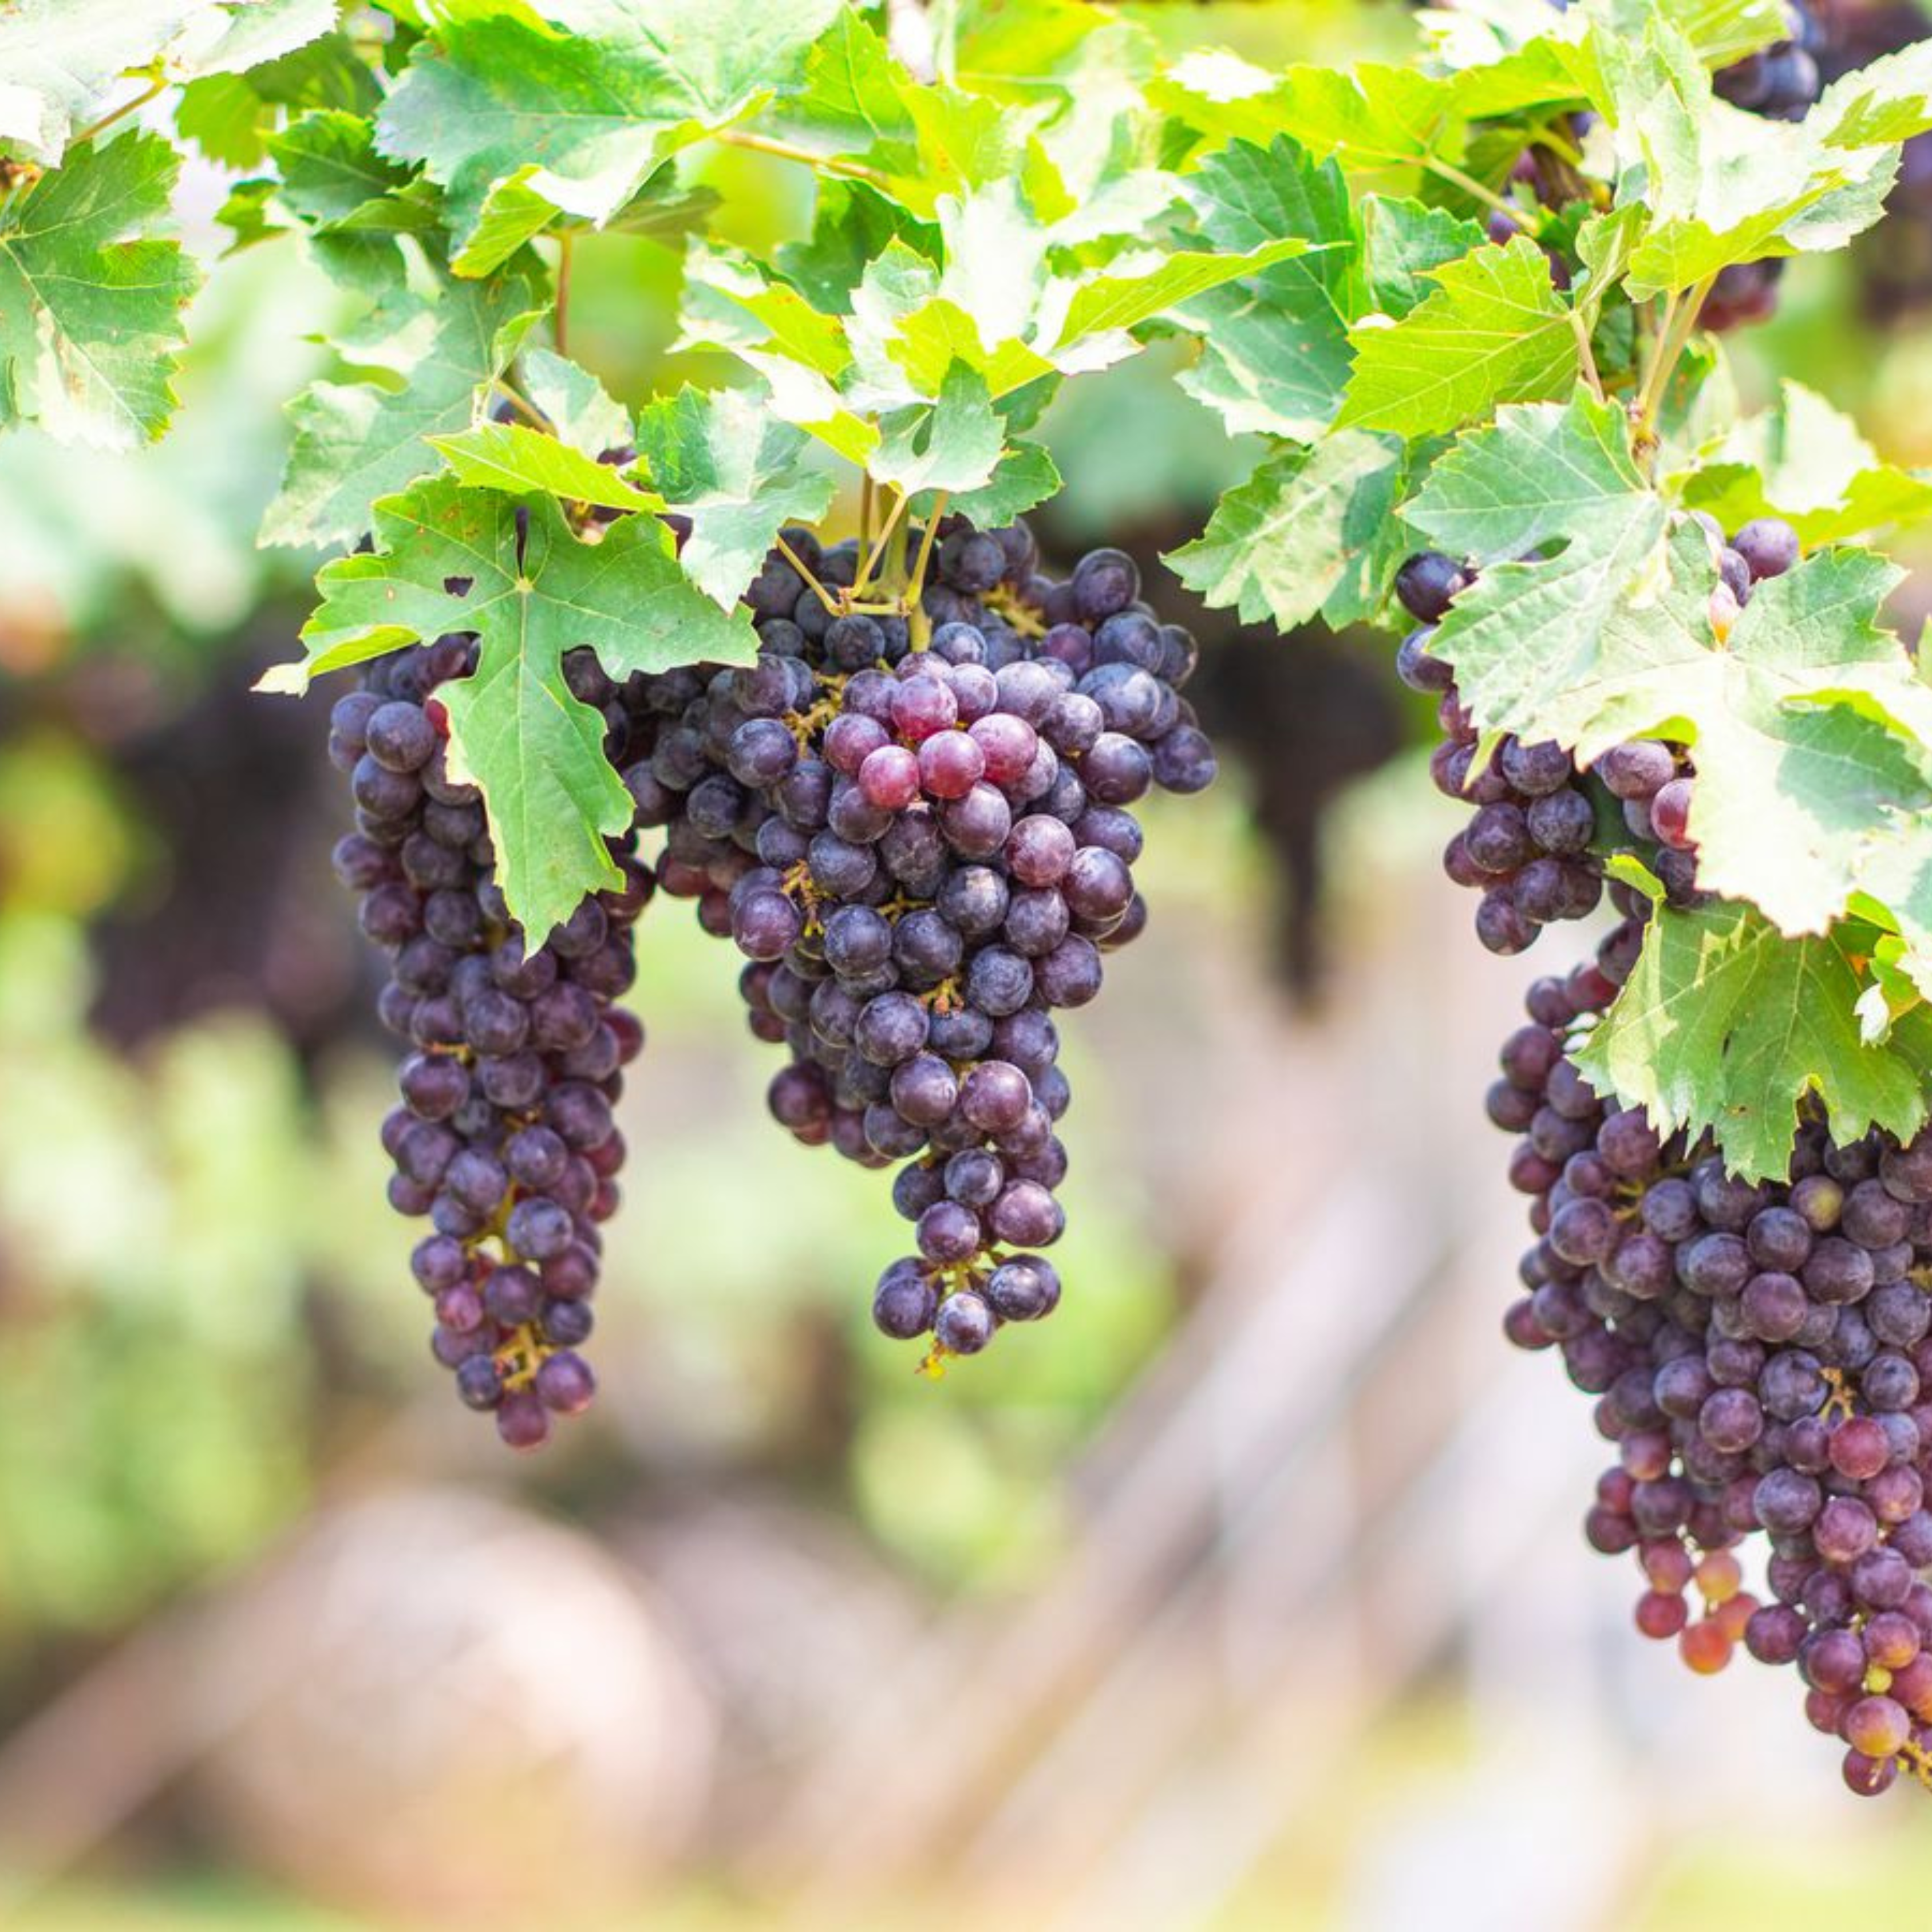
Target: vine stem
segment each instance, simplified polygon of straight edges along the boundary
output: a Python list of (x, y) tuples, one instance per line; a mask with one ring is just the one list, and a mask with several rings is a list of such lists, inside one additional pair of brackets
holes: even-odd
[(856, 599), (868, 586), (882, 559), (893, 531), (909, 502), (909, 493), (901, 489), (897, 494), (852, 589), (851, 596)]
[(69, 146), (76, 146), (93, 140), (107, 128), (136, 112), (166, 91), (170, 83), (165, 78), (157, 76), (144, 90), (127, 101), (106, 112), (69, 136)]
[(862, 472), (860, 538), (862, 548), (869, 545), (873, 536), (873, 520), (875, 512), (874, 485), (868, 472)]
[(791, 143), (736, 129), (719, 130), (714, 137), (722, 143), (788, 160), (838, 176), (867, 181), (879, 186), (886, 184), (890, 178), (878, 170), (823, 154)]
[(556, 352), (561, 356), (568, 355), (568, 315), (572, 286), (574, 233), (569, 229), (560, 230), (557, 237), (559, 250), (553, 331)]
[(841, 605), (781, 532), (775, 540), (776, 548), (819, 599), (828, 614), (837, 617), (841, 613)]

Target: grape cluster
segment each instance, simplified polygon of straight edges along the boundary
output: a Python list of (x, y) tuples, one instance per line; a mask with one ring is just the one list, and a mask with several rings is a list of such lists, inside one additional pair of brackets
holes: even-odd
[[(1487, 1109), (1496, 1124), (1518, 1136), (1510, 1178), (1531, 1200), (1534, 1242), (1521, 1264), (1524, 1289), (1504, 1324), (1517, 1346), (1559, 1351), (1573, 1382), (1596, 1400), (1597, 1427), (1617, 1450), (1586, 1519), (1588, 1540), (1604, 1555), (1634, 1554), (1643, 1582), (1634, 1621), (1701, 1674), (1722, 1670), (1740, 1645), (1760, 1662), (1797, 1666), (1811, 1724), (1844, 1742), (1845, 1781), (1857, 1792), (1882, 1791), (1904, 1770), (1932, 1786), (1932, 1587), (1918, 1574), (1932, 1563), (1932, 1132), (1905, 1146), (1877, 1132), (1840, 1143), (1816, 1108), (1800, 1123), (1786, 1180), (1752, 1185), (1730, 1175), (1711, 1144), (1660, 1133), (1642, 1112), (1607, 1106), (1578, 1070), (1571, 1049), (1629, 968), (1621, 931), (1578, 973), (1532, 986), (1527, 1023), (1507, 1041)], [(1761, 1590), (1748, 1590), (1740, 1552), (1760, 1538), (1766, 1556)]]
[[(641, 1026), (615, 1002), (634, 979), (631, 928), (654, 891), (653, 874), (634, 856), (634, 836), (613, 848), (623, 885), (586, 899), (535, 950), (505, 906), (479, 794), (446, 768), (446, 719), (436, 688), (474, 669), (474, 642), (454, 635), (376, 662), (331, 714), (330, 756), (350, 777), (357, 825), (334, 848), (337, 872), (361, 897), (362, 929), (388, 956), (389, 976), (378, 1004), (382, 1022), (411, 1049), (400, 1071), (402, 1105), (384, 1120), (382, 1140), (394, 1165), (388, 1198), (400, 1214), (428, 1218), (433, 1230), (413, 1250), (412, 1271), (435, 1307), (431, 1348), (470, 1408), (493, 1412), (504, 1442), (529, 1448), (548, 1438), (553, 1416), (579, 1414), (592, 1400), (595, 1380), (578, 1349), (590, 1334), (603, 1222), (615, 1209), (625, 1143), (611, 1117), (625, 1066), (642, 1048)], [(638, 722), (590, 654), (578, 651), (565, 664), (574, 694), (604, 709), (612, 753), (634, 754)]]
[[(1481, 892), (1475, 930), (1486, 949), (1505, 956), (1526, 950), (1546, 923), (1587, 916), (1603, 898), (1604, 857), (1616, 849), (1634, 849), (1661, 883), (1670, 902), (1683, 906), (1695, 901), (1694, 846), (1688, 830), (1695, 770), (1684, 748), (1658, 740), (1631, 740), (1610, 748), (1583, 771), (1561, 745), (1506, 736), (1478, 767), (1479, 731), (1457, 694), (1453, 663), (1430, 650), (1438, 625), (1476, 578), (1471, 568), (1439, 552), (1420, 552), (1406, 560), (1396, 578), (1397, 598), (1419, 623), (1399, 646), (1396, 669), (1406, 684), (1437, 698), (1443, 738), (1431, 758), (1432, 779), (1444, 795), (1474, 804), (1474, 815), (1444, 849), (1444, 869), (1455, 883)], [(1711, 598), (1711, 621), (1720, 638), (1726, 634), (1757, 583), (1788, 571), (1798, 559), (1799, 542), (1790, 525), (1775, 518), (1754, 519), (1727, 541), (1714, 520), (1698, 512), (1720, 578)]]
[(918, 1250), (884, 1270), (873, 1304), (877, 1325), (896, 1338), (933, 1337), (928, 1361), (978, 1352), (1003, 1322), (1042, 1317), (1058, 1300), (1059, 1277), (1044, 1255), (1064, 1225), (1055, 1194), (1068, 1158), (1054, 1130), (1070, 1101), (1053, 1013), (1090, 1001), (1102, 983), (1102, 955), (1138, 935), (1147, 911), (1132, 878), (1142, 832), (1130, 807), (1153, 785), (1191, 794), (1212, 781), (1214, 754), (1179, 691), (1196, 663), (1193, 641), (1140, 603), (1138, 570), (1120, 551), (1094, 551), (1062, 582), (1046, 580), (1024, 526), (984, 532), (956, 518), (908, 539), (909, 568), (931, 554), (932, 574), (914, 614), (850, 594), (863, 568), (856, 543), (822, 548), (808, 531), (788, 530), (747, 593), (760, 643), (752, 666), (677, 670), (652, 681), (646, 698), (660, 724), (650, 755), (626, 770), (639, 825), (666, 830), (658, 876), (666, 895), (695, 900), (700, 923), (747, 956), (740, 982), (753, 1034), (788, 1053), (769, 1090), (772, 1114), (797, 1138), (873, 1168), (904, 1162), (892, 1190)]

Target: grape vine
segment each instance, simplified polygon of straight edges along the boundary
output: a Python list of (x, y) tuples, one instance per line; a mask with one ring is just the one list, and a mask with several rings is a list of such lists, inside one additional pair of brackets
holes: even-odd
[[(1582, 0), (1568, 8), (1427, 10), (1410, 63), (1267, 68), (1219, 50), (1179, 52), (1132, 14), (1050, 0), (959, 0), (890, 40), (881, 9), (838, 0), (629, 0), (622, 7), (275, 0), (0, 0), (0, 424), (121, 448), (163, 432), (199, 265), (168, 230), (184, 150), (225, 170), (230, 250), (301, 248), (332, 292), (328, 368), (289, 404), (289, 460), (262, 540), (328, 549), (302, 652), (266, 688), (355, 672), (329, 726), (356, 818), (336, 856), (391, 972), (381, 1012), (407, 1054), (385, 1138), (398, 1208), (430, 1223), (413, 1261), (459, 1393), (524, 1446), (590, 1402), (590, 1300), (624, 1149), (610, 1110), (639, 1047), (631, 927), (656, 892), (736, 945), (750, 1030), (783, 1054), (770, 1108), (795, 1136), (884, 1168), (916, 1250), (885, 1268), (873, 1312), (937, 1367), (1054, 1306), (1066, 1107), (1055, 1016), (1095, 996), (1105, 956), (1141, 931), (1139, 798), (1206, 785), (1215, 758), (1181, 693), (1196, 651), (1114, 549), (1051, 576), (1022, 519), (1060, 488), (1046, 413), (1060, 387), (1166, 342), (1185, 393), (1261, 454), (1170, 566), (1245, 626), (1401, 628), (1400, 676), (1437, 702), (1434, 783), (1467, 813), (1444, 856), (1490, 952), (1514, 956), (1552, 925), (1601, 917), (1595, 962), (1538, 982), (1490, 1102), (1538, 1234), (1510, 1335), (1559, 1352), (1619, 1452), (1589, 1520), (1596, 1543), (1640, 1556), (1640, 1624), (1708, 1670), (1736, 1648), (1798, 1666), (1859, 1790), (1932, 1773), (1924, 1406), (1932, 1000), (1932, 693), (1886, 617), (1900, 574), (1874, 544), (1932, 514), (1932, 480), (1893, 463), (1799, 382), (1748, 409), (1726, 346), (1821, 256), (1917, 210), (1932, 124), (1932, 43), (1886, 12), (1749, 0)], [(621, 402), (577, 351), (572, 291), (608, 236), (676, 252), (677, 365), (707, 381)], [(745, 222), (742, 170), (809, 185), (809, 215)]]

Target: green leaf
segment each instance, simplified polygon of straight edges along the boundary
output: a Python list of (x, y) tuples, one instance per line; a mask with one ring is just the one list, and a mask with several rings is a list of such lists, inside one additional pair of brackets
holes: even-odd
[(1234, 605), (1244, 623), (1269, 619), (1286, 630), (1328, 609), (1335, 622), (1348, 622), (1374, 608), (1405, 548), (1393, 509), (1405, 470), (1404, 451), (1396, 440), (1360, 431), (1344, 431), (1310, 448), (1286, 449), (1265, 460), (1248, 481), (1224, 494), (1203, 535), (1166, 559), (1182, 582), (1214, 607)]
[(520, 358), (519, 370), (524, 394), (542, 412), (562, 441), (593, 458), (631, 444), (632, 428), (628, 412), (608, 394), (596, 377), (578, 364), (549, 350), (538, 347), (524, 350)]
[(337, 24), (338, 0), (226, 0), (226, 4), (201, 8), (191, 26), (165, 52), (167, 72), (176, 78), (248, 74), (282, 60), (328, 35)]
[[(989, 483), (976, 490), (955, 494), (949, 499), (948, 508), (965, 517), (982, 530), (1002, 527), (1059, 491), (1062, 479), (1049, 452), (1040, 445), (1022, 440), (1012, 444), (1004, 453)], [(914, 502), (915, 514), (922, 518), (929, 514), (934, 505), (930, 499)]]
[(1860, 964), (1872, 949), (1870, 928), (1844, 926), (1822, 937), (1787, 939), (1750, 907), (1720, 902), (1691, 912), (1657, 908), (1636, 965), (1617, 1000), (1580, 1048), (1577, 1064), (1595, 1085), (1646, 1110), (1661, 1130), (1714, 1134), (1729, 1166), (1752, 1180), (1784, 1175), (1800, 1098), (1815, 1091), (1829, 1109), (1834, 1138), (1853, 1140), (1873, 1124), (1909, 1139), (1927, 1118), (1925, 1066), (1932, 1059), (1932, 1017), (1922, 1008), (1901, 1016), (1885, 1046), (1868, 1046), (1862, 1036), (1856, 1009), (1864, 986)]
[(124, 0), (16, 0), (0, 11), (0, 148), (50, 166), (59, 162), (74, 128), (96, 117), (112, 94), (130, 98), (136, 90), (119, 78), (130, 70), (149, 68), (182, 27), (206, 11), (206, 0), (152, 0), (138, 6)]
[(1676, 477), (1686, 506), (1706, 509), (1729, 531), (1758, 516), (1778, 516), (1790, 523), (1808, 547), (1843, 540), (1881, 529), (1917, 524), (1932, 514), (1932, 476), (1903, 470), (1881, 460), (1851, 421), (1808, 388), (1787, 380), (1774, 408), (1746, 419), (1700, 454), (1698, 466)]
[(286, 56), (328, 32), (335, 22), (334, 0), (14, 0), (0, 9), (0, 146), (50, 166), (58, 162), (74, 130), (137, 91), (125, 76), (138, 73), (193, 83), (200, 76), (234, 74)]
[(818, 521), (829, 507), (836, 488), (832, 476), (802, 467), (808, 439), (795, 428), (771, 418), (763, 398), (740, 391), (703, 392), (688, 387), (676, 395), (649, 404), (638, 416), (635, 442), (653, 482), (671, 509), (689, 518), (692, 527), (682, 551), (682, 567), (692, 581), (724, 609), (735, 606), (785, 524)]
[(1932, 128), (1932, 41), (1921, 40), (1849, 72), (1828, 88), (1808, 118), (1828, 146), (1855, 148), (1900, 142)]
[(1290, 236), (1238, 254), (1228, 254), (1184, 250), (1168, 254), (1154, 265), (1124, 274), (1102, 274), (1082, 284), (1073, 295), (1053, 349), (1059, 355), (1088, 336), (1131, 328), (1207, 291), (1307, 251), (1310, 244)]
[(1363, 197), (1361, 217), (1369, 306), (1399, 322), (1434, 292), (1433, 272), (1483, 246), (1486, 238), (1479, 224), (1416, 201), (1371, 195)]
[(911, 494), (928, 489), (958, 494), (980, 489), (990, 482), (1004, 448), (1004, 422), (993, 406), (984, 378), (964, 365), (955, 365), (946, 379), (936, 403), (910, 406), (881, 417), (880, 445), (869, 467), (875, 480)]
[(915, 124), (902, 93), (904, 77), (889, 56), (884, 42), (856, 10), (841, 8), (830, 29), (812, 46), (806, 61), (802, 84), (785, 100), (784, 112), (810, 129), (833, 136), (843, 152), (865, 152), (878, 159), (888, 149), (910, 149), (917, 137)]
[(476, 277), (486, 274), (512, 258), (526, 243), (544, 231), (557, 214), (554, 205), (535, 184), (541, 171), (532, 164), (493, 184), (488, 190), (460, 246), (451, 257), (451, 266), (459, 274)]
[(1263, 147), (1284, 133), (1318, 158), (1336, 158), (1351, 169), (1417, 164), (1431, 154), (1455, 153), (1460, 122), (1456, 106), (1460, 82), (1427, 76), (1404, 68), (1364, 63), (1348, 70), (1314, 65), (1296, 66), (1275, 76), (1225, 54), (1210, 52), (1182, 58), (1149, 90), (1152, 96), (1216, 142), (1243, 139)]
[(290, 232), (285, 225), (272, 218), (271, 207), (277, 184), (266, 178), (237, 182), (214, 217), (218, 225), (230, 230), (233, 238), (224, 251), (224, 257), (257, 242)]
[(1551, 283), (1547, 260), (1528, 238), (1517, 236), (1503, 248), (1486, 246), (1432, 272), (1436, 290), (1403, 320), (1389, 326), (1364, 322), (1350, 332), (1357, 361), (1336, 426), (1388, 430), (1413, 438), (1447, 431), (1490, 415), (1498, 404), (1555, 398), (1568, 394), (1576, 379), (1580, 350), (1570, 310)]
[(776, 251), (773, 260), (781, 274), (814, 309), (830, 315), (850, 312), (852, 294), (868, 265), (896, 241), (935, 261), (939, 251), (939, 236), (932, 226), (918, 220), (883, 193), (865, 183), (828, 176), (820, 179), (813, 229), (808, 241), (785, 243)]
[(539, 292), (532, 281), (518, 272), (479, 282), (449, 282), (441, 290), (427, 347), (405, 367), (400, 387), (322, 381), (314, 383), (289, 406), (295, 432), (280, 491), (264, 517), (262, 542), (289, 544), (352, 542), (368, 526), (370, 503), (435, 469), (435, 457), (426, 439), (470, 429), (479, 415), (482, 388), (506, 369), (522, 336), (541, 313)]
[(180, 92), (176, 106), (176, 125), (178, 134), (215, 164), (234, 169), (258, 166), (265, 153), (264, 127), (272, 112), (243, 75), (224, 74), (206, 76), (189, 82)]
[(304, 222), (323, 226), (344, 220), (371, 201), (382, 199), (401, 188), (409, 178), (407, 170), (375, 153), (373, 127), (364, 116), (332, 109), (306, 113), (266, 143), (280, 178), (281, 200)]
[[(1690, 832), (1699, 844), (1700, 884), (1754, 904), (1785, 932), (1818, 932), (1845, 910), (1870, 852), (1932, 806), (1923, 744), (1932, 742), (1932, 693), (1876, 619), (1895, 573), (1864, 552), (1822, 552), (1758, 590), (1726, 635), (1714, 630), (1709, 610), (1715, 565), (1703, 532), (1688, 521), (1660, 544), (1668, 512), (1630, 466), (1622, 422), (1581, 400), (1571, 408), (1510, 410), (1492, 432), (1467, 438), (1441, 462), (1404, 516), (1424, 536), (1484, 563), (1478, 583), (1458, 598), (1431, 647), (1456, 669), (1459, 691), (1483, 730), (1560, 741), (1586, 763), (1630, 736), (1663, 736), (1690, 744), (1698, 766)], [(1566, 547), (1549, 560), (1520, 560), (1522, 552), (1556, 538)]]
[(896, 176), (890, 185), (896, 195), (916, 215), (931, 219), (942, 199), (1004, 179), (1016, 172), (1023, 156), (1024, 123), (992, 100), (941, 87), (904, 85), (900, 94), (916, 129), (916, 161), (910, 175)]
[(695, 13), (685, 0), (555, 0), (545, 9), (561, 32), (511, 17), (446, 20), (416, 50), (380, 118), (380, 145), (394, 158), (422, 160), (430, 178), (448, 190), (458, 261), (466, 272), (485, 272), (516, 227), (526, 237), (537, 202), (601, 225), (630, 200), (656, 168), (678, 148), (735, 121), (802, 60), (806, 47), (839, 11), (839, 0), (712, 0)]
[(614, 678), (694, 662), (751, 662), (756, 638), (744, 613), (724, 614), (695, 590), (679, 568), (669, 531), (652, 518), (623, 518), (594, 544), (579, 542), (547, 497), (524, 503), (437, 478), (376, 505), (377, 552), (339, 558), (320, 572), (321, 604), (303, 634), (308, 658), (264, 680), (266, 689), (302, 689), (311, 676), (449, 632), (475, 632), (481, 641), (476, 674), (440, 689), (450, 718), (452, 772), (482, 788), (504, 890), (512, 913), (531, 934), (544, 934), (571, 914), (585, 893), (616, 884), (619, 875), (604, 842), (628, 828), (632, 801), (603, 754), (604, 718), (571, 694), (561, 671), (565, 652), (588, 646)]
[(1200, 360), (1179, 378), (1184, 388), (1218, 412), (1229, 430), (1308, 439), (1332, 418), (1347, 380), (1351, 358), (1346, 331), (1360, 308), (1360, 238), (1340, 169), (1332, 161), (1318, 166), (1286, 137), (1264, 151), (1240, 142), (1216, 154), (1190, 180), (1205, 235), (1221, 250), (1235, 254), (1286, 236), (1324, 246), (1186, 303), (1178, 314), (1202, 341)]
[(694, 238), (687, 250), (680, 332), (674, 349), (714, 346), (728, 350), (767, 385), (771, 410), (781, 420), (801, 427), (846, 460), (865, 465), (878, 446), (879, 431), (851, 406), (838, 383), (851, 365), (853, 350), (840, 320), (818, 313), (796, 290), (774, 281), (750, 258)]
[(662, 496), (638, 490), (622, 480), (616, 466), (602, 464), (566, 442), (523, 424), (489, 423), (452, 435), (432, 436), (427, 439), (465, 487), (488, 488), (510, 494), (543, 493), (567, 502), (576, 502), (626, 512), (655, 511), (664, 507)]
[(160, 435), (174, 406), (171, 382), (184, 339), (180, 314), (200, 282), (198, 272), (175, 241), (154, 238), (151, 230), (167, 215), (179, 163), (171, 146), (159, 136), (134, 133), (76, 152), (67, 164), (0, 202), (0, 428), (31, 419), (59, 440), (124, 449)]
[(1648, 232), (1629, 256), (1629, 287), (1639, 296), (1690, 288), (1733, 263), (1809, 248), (1835, 248), (1878, 218), (1897, 165), (1895, 148), (1832, 146), (1811, 118), (1796, 124), (1748, 114), (1714, 98), (1704, 67), (1685, 38), (1658, 18), (1640, 41), (1606, 35), (1600, 45), (1625, 197), (1640, 196), (1652, 214)]

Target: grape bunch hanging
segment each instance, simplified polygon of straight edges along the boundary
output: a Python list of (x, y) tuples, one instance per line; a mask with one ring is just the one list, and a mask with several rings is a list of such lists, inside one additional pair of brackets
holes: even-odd
[[(1521, 1348), (1557, 1352), (1616, 1454), (1585, 1519), (1588, 1541), (1606, 1556), (1634, 1557), (1640, 1580), (1634, 1620), (1645, 1636), (1674, 1642), (1691, 1671), (1715, 1673), (1738, 1652), (1798, 1671), (1809, 1722), (1842, 1744), (1844, 1781), (1856, 1793), (1881, 1792), (1904, 1774), (1932, 1789), (1932, 1587), (1919, 1573), (1932, 1566), (1932, 1130), (1906, 1145), (1879, 1131), (1841, 1138), (1815, 1100), (1802, 1112), (1785, 1178), (1751, 1184), (1731, 1174), (1711, 1138), (1660, 1133), (1641, 1109), (1616, 1108), (1593, 1090), (1574, 1053), (1634, 968), (1651, 900), (1620, 880), (1606, 887), (1619, 916), (1586, 965), (1530, 986), (1526, 1023), (1505, 1042), (1486, 1112), (1515, 1140), (1508, 1178), (1529, 1199), (1532, 1234), (1504, 1332)], [(1476, 929), (1491, 951), (1520, 952), (1552, 919), (1582, 916), (1605, 895), (1604, 862), (1622, 851), (1651, 871), (1668, 904), (1697, 902), (1696, 846), (1690, 836), (1695, 769), (1684, 746), (1648, 738), (1614, 746), (1583, 770), (1558, 746), (1504, 739), (1482, 760), (1449, 663), (1429, 650), (1436, 627), (1474, 576), (1451, 557), (1420, 553), (1398, 574), (1398, 596), (1420, 623), (1397, 652), (1404, 681), (1437, 697), (1444, 736), (1431, 767), (1439, 788), (1474, 807), (1444, 856), (1450, 878), (1480, 891)], [(1760, 583), (1792, 568), (1801, 546), (1788, 524), (1762, 518), (1726, 536), (1701, 516), (1717, 575), (1708, 618), (1721, 638)], [(1762, 1549), (1762, 1585), (1751, 1588), (1742, 1557)]]
[(632, 926), (656, 894), (692, 902), (701, 926), (745, 956), (738, 981), (752, 1034), (784, 1054), (769, 1089), (771, 1113), (796, 1138), (875, 1169), (898, 1165), (891, 1198), (912, 1228), (912, 1250), (883, 1270), (872, 1313), (887, 1336), (927, 1341), (925, 1366), (981, 1352), (1003, 1325), (1049, 1314), (1062, 1291), (1048, 1250), (1061, 1234), (1067, 1150), (1056, 1130), (1071, 1101), (1054, 1016), (1098, 994), (1106, 955), (1139, 935), (1148, 914), (1132, 875), (1143, 839), (1132, 807), (1152, 787), (1192, 794), (1215, 776), (1214, 752), (1180, 692), (1196, 662), (1192, 639), (1150, 612), (1131, 559), (1103, 548), (1052, 580), (1024, 526), (983, 531), (956, 516), (906, 537), (903, 566), (916, 595), (890, 595), (873, 580), (884, 550), (788, 530), (745, 596), (759, 639), (756, 662), (610, 680), (587, 651), (564, 662), (572, 694), (604, 713), (606, 753), (634, 802), (633, 826), (611, 848), (625, 885), (592, 898), (534, 949), (503, 903), (481, 799), (448, 774), (440, 686), (474, 669), (471, 643), (455, 635), (379, 661), (332, 715), (331, 754), (350, 773), (358, 827), (337, 847), (337, 871), (362, 896), (362, 926), (390, 962), (380, 1017), (410, 1049), (384, 1135), (394, 1208), (430, 1222), (412, 1264), (435, 1310), (431, 1347), (470, 1407), (493, 1412), (505, 1442), (530, 1448), (590, 1402), (596, 1383), (581, 1353), (625, 1146), (612, 1111), (644, 1034), (618, 1000), (635, 978)]

